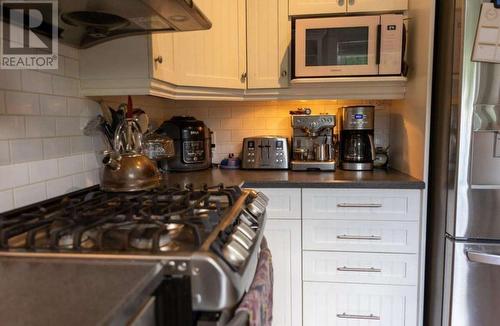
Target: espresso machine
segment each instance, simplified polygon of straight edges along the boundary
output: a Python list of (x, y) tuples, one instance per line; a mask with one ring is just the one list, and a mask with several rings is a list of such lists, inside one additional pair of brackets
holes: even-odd
[(373, 162), (375, 158), (374, 131), (374, 106), (351, 106), (340, 108), (339, 113), (340, 120), (339, 125), (341, 129), (340, 134), (340, 154), (341, 166), (343, 170), (360, 171), (373, 170)]
[(291, 115), (293, 132), (292, 143), (293, 159), (291, 163), (291, 169), (298, 171), (318, 170), (325, 171), (332, 171), (336, 170), (334, 127), (336, 126), (336, 115), (321, 114), (319, 115)]

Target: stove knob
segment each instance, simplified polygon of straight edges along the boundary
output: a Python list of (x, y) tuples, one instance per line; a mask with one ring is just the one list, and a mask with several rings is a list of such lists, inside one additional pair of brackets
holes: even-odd
[(244, 233), (239, 230), (237, 230), (232, 234), (230, 235), (230, 239), (235, 241), (241, 245), (245, 250), (249, 251), (252, 246), (252, 240), (247, 237)]
[(239, 268), (245, 261), (249, 255), (248, 251), (241, 245), (235, 240), (232, 240), (224, 246), (222, 250), (224, 258), (234, 267)]
[(250, 227), (258, 227), (259, 223), (257, 219), (250, 213), (247, 210), (243, 209), (239, 217), (239, 220)]
[(250, 202), (247, 206), (248, 211), (254, 216), (258, 218), (259, 217), (265, 212), (265, 206), (256, 201)]
[(269, 202), (269, 198), (263, 193), (262, 192), (258, 192), (258, 194), (257, 198), (267, 203)]
[(256, 238), (256, 234), (254, 230), (249, 226), (241, 222), (241, 223), (237, 225), (236, 229), (245, 235), (248, 239), (253, 240)]

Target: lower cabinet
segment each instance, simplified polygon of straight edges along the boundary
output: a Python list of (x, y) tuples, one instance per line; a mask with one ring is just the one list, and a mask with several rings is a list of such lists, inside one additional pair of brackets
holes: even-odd
[(302, 297), (301, 290), (302, 286), (301, 271), (301, 220), (268, 219), (264, 233), (272, 253), (274, 276), (273, 299), (273, 326), (298, 326), (302, 324)]
[(417, 287), (411, 286), (401, 286), (335, 283), (304, 282), (304, 326), (319, 326), (369, 325), (386, 326), (394, 326), (417, 325)]
[(273, 326), (418, 326), (420, 277), (421, 269), (418, 262), (423, 260), (419, 249), (421, 241), (421, 192), (416, 190), (346, 189), (259, 189), (271, 199), (267, 208), (268, 219), (264, 232), (272, 253), (274, 270), (273, 309)]

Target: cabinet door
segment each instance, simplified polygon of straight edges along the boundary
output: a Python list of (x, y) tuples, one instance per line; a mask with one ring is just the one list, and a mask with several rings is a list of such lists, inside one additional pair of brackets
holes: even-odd
[(245, 0), (198, 0), (194, 2), (210, 20), (212, 24), (212, 28), (208, 30), (178, 33), (173, 34), (173, 47), (174, 55), (173, 68), (175, 72), (175, 84), (186, 86), (214, 87), (240, 89), (244, 89), (246, 85), (246, 43)]
[(294, 15), (317, 14), (345, 13), (347, 9), (347, 0), (289, 0), (289, 14), (293, 16)]
[(274, 188), (262, 188), (257, 190), (262, 192), (264, 194), (269, 198), (269, 203), (266, 209), (268, 219), (301, 219), (301, 189), (295, 188), (286, 189)]
[(151, 36), (151, 49), (152, 77), (156, 79), (168, 82), (175, 83), (174, 59), (173, 38), (174, 34), (170, 33), (153, 33)]
[(376, 0), (345, 0), (348, 2), (347, 11), (350, 12), (368, 12), (375, 11), (373, 12), (386, 11), (402, 11), (408, 9), (408, 0), (382, 0), (384, 1)]
[(248, 89), (269, 88), (279, 88), (288, 86), (289, 67), (288, 50), (290, 42), (291, 28), (288, 17), (288, 0), (247, 0), (247, 41)]
[(301, 222), (297, 220), (268, 220), (264, 232), (266, 238), (272, 254), (274, 274), (273, 299), (273, 325), (286, 326), (297, 326), (301, 325), (301, 310), (302, 306), (301, 275)]

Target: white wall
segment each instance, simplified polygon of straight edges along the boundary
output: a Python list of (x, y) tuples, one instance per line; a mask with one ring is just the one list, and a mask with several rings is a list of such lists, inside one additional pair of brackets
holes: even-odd
[(88, 120), (99, 112), (99, 107), (96, 102), (80, 96), (79, 81), (78, 51), (65, 46), (60, 46), (59, 69), (34, 71), (28, 70), (0, 70), (0, 212), (8, 210), (62, 194), (98, 183), (98, 164), (95, 151), (102, 147), (100, 139), (84, 136), (82, 130)]

